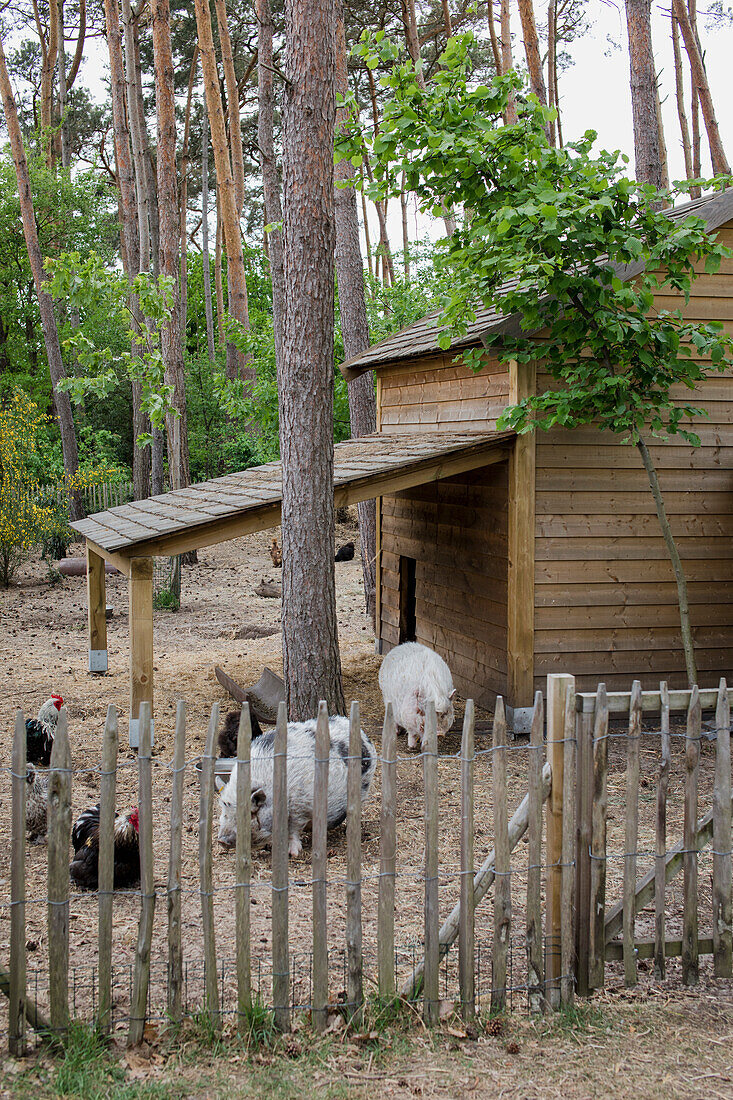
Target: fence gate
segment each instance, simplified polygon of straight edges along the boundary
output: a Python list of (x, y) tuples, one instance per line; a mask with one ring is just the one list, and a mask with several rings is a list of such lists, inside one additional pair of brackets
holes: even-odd
[[(697, 984), (699, 955), (713, 954), (715, 976), (733, 977), (733, 949), (731, 893), (731, 809), (730, 704), (725, 679), (717, 689), (672, 691), (662, 682), (658, 691), (642, 691), (638, 680), (630, 692), (607, 693), (602, 683), (595, 692), (576, 695), (577, 780), (575, 805), (576, 825), (575, 940), (578, 995), (584, 996), (603, 985), (606, 962), (623, 961), (625, 985), (636, 985), (639, 960), (653, 959), (655, 977), (664, 978), (666, 958), (681, 957), (683, 984)], [(668, 797), (674, 741), (682, 759), (683, 812), (682, 835), (668, 848)], [(716, 746), (712, 801), (698, 817), (701, 745), (704, 737)], [(712, 855), (712, 905), (710, 929), (700, 931), (699, 861)], [(624, 791), (614, 793), (613, 815), (609, 811), (609, 742), (619, 738), (625, 758)], [(682, 918), (666, 916), (666, 887), (682, 872)], [(608, 847), (609, 821), (621, 833), (616, 807), (623, 807), (623, 851), (614, 854)], [(660, 716), (651, 730), (642, 727), (646, 713)], [(640, 834), (640, 802), (646, 803), (647, 825)], [(617, 731), (609, 724), (628, 715), (628, 727)], [(702, 710), (715, 711), (715, 722), (702, 722)], [(653, 865), (639, 878), (638, 865), (645, 859)], [(655, 758), (653, 780), (648, 765), (650, 753)], [(653, 936), (650, 913), (642, 914), (653, 902)], [(620, 870), (611, 879), (614, 859)], [(639, 767), (642, 752), (646, 768)]]

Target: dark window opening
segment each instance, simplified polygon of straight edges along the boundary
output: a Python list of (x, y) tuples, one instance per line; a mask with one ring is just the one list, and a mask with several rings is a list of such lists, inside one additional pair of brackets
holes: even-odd
[(399, 642), (416, 641), (416, 559), (400, 556), (400, 565), (399, 597), (400, 605)]

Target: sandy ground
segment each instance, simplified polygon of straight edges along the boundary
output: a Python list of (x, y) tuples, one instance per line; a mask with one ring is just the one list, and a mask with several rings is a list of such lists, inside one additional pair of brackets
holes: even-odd
[[(155, 691), (154, 806), (156, 909), (151, 978), (151, 1017), (160, 1018), (165, 1010), (166, 898), (173, 724), (177, 699), (187, 701), (187, 766), (184, 815), (183, 906), (187, 1006), (200, 1006), (203, 988), (201, 916), (198, 871), (198, 775), (194, 766), (201, 752), (211, 705), (217, 701), (225, 712), (231, 704), (212, 673), (218, 663), (240, 684), (255, 683), (264, 665), (282, 671), (278, 600), (253, 595), (260, 579), (279, 579), (268, 554), (270, 532), (200, 551), (198, 565), (184, 569), (181, 611), (155, 613)], [(0, 723), (0, 826), (9, 837), (10, 734), (17, 707), (30, 717), (51, 692), (60, 692), (68, 703), (74, 769), (73, 816), (98, 800), (100, 740), (107, 706), (113, 703), (122, 715), (117, 807), (135, 805), (137, 780), (136, 756), (127, 746), (127, 581), (121, 576), (108, 577), (110, 673), (93, 677), (87, 674), (86, 591), (83, 577), (50, 587), (45, 564), (24, 566), (13, 588), (0, 594), (0, 631), (4, 660)], [(401, 978), (421, 955), (423, 890), (423, 814), (421, 762), (401, 736), (398, 747), (398, 864), (396, 940)], [(346, 698), (359, 700), (363, 724), (379, 748), (382, 707), (372, 629), (364, 613), (358, 552), (354, 561), (337, 565), (338, 614)], [(455, 729), (440, 745), (440, 907), (442, 920), (458, 898), (459, 760), (461, 704)], [(78, 1015), (89, 1018), (96, 1000), (96, 895), (71, 893), (71, 971), (73, 1006)], [(46, 845), (29, 845), (27, 926), (29, 988), (43, 1006), (47, 999)], [(310, 990), (310, 847), (308, 842), (300, 859), (291, 862), (290, 937), (293, 1003), (306, 1005)], [(364, 807), (362, 844), (365, 977), (367, 992), (374, 988), (379, 857), (379, 773), (372, 798)], [(223, 1006), (231, 1011), (237, 995), (234, 977), (233, 852), (214, 852), (216, 930)], [(331, 833), (329, 853), (329, 936), (331, 993), (337, 998), (344, 991), (345, 831)], [(270, 857), (265, 851), (254, 857), (252, 944), (255, 987), (270, 996)], [(139, 896), (134, 892), (116, 894), (114, 942), (116, 1012), (121, 1028), (129, 1002), (131, 962), (137, 935)], [(624, 744), (621, 736), (610, 741), (608, 900), (617, 900), (623, 871), (624, 789)], [(523, 842), (512, 859), (513, 930), (510, 979), (512, 1008), (526, 1009), (523, 927), (527, 856)], [(490, 734), (477, 736), (476, 795), (476, 865), (493, 847)], [(639, 876), (651, 863), (658, 739), (653, 736), (643, 742)], [(489, 1008), (493, 907), (485, 902), (477, 912), (478, 986), (482, 1008)], [(669, 844), (681, 838), (684, 740), (675, 738), (670, 789)], [(508, 752), (508, 790), (510, 815), (526, 791), (527, 745), (522, 738)], [(8, 958), (9, 851), (0, 846), (0, 960)], [(711, 805), (714, 748), (703, 744), (700, 783), (700, 813)], [(710, 864), (705, 856), (700, 867), (700, 925), (703, 936), (710, 927)], [(670, 934), (681, 929), (681, 882), (680, 878), (668, 889)], [(678, 964), (673, 961), (660, 995), (694, 1003), (680, 989)], [(711, 1021), (723, 991), (707, 979), (699, 996)], [(456, 993), (456, 960), (451, 955), (441, 979), (441, 995), (450, 1000)], [(236, 639), (236, 629), (246, 625), (272, 626), (273, 635), (255, 640)], [(653, 1020), (659, 1000), (644, 963), (640, 978), (650, 986), (642, 998)], [(653, 935), (653, 911), (639, 915), (639, 936)], [(337, 541), (355, 537), (353, 529), (340, 527)], [(619, 984), (619, 969), (608, 967), (609, 982)], [(711, 960), (705, 960), (702, 973), (711, 973)], [(7, 1017), (0, 1014), (0, 1032), (6, 1029)]]

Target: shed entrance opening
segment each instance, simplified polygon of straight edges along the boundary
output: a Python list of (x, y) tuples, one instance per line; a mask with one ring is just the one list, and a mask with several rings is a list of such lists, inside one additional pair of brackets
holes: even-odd
[(416, 559), (400, 555), (399, 564), (399, 600), (400, 604), (399, 633), (399, 643), (416, 640)]

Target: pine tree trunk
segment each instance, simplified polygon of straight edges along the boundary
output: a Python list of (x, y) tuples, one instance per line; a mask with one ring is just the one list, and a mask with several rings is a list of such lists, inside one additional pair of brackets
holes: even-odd
[(69, 394), (57, 389), (65, 374), (52, 298), (44, 288), (45, 276), (34, 211), (30, 177), (16, 106), (7, 67), (2, 40), (0, 36), (0, 92), (16, 175), (19, 197), (20, 212), (29, 260), (37, 296), (46, 351), (60, 431), (65, 474), (70, 488), (70, 513), (73, 520), (82, 518), (84, 513), (80, 493), (71, 487), (78, 470), (78, 449)]
[[(660, 94), (659, 91), (659, 80), (655, 79), (655, 104), (659, 145), (661, 180), (661, 186), (665, 189), (669, 189), (668, 160), (666, 142), (664, 133)], [(668, 206), (669, 202), (664, 205)]]
[[(274, 33), (273, 19), (269, 0), (256, 0), (256, 9), (258, 24), (258, 139), (263, 185), (266, 224), (275, 225), (282, 222), (281, 188), (274, 147), (273, 37)], [(277, 368), (279, 372), (282, 361), (282, 334), (284, 303), (284, 285), (282, 231), (274, 228), (267, 236), (273, 298), (273, 322)]]
[(672, 10), (678, 21), (690, 63), (693, 81), (696, 88), (708, 138), (713, 172), (716, 175), (730, 174), (730, 169), (721, 139), (701, 50), (684, 0), (673, 0)]
[[(335, 225), (336, 237), (335, 258), (344, 355), (347, 360), (367, 349), (370, 343), (365, 298), (363, 267), (360, 246), (356, 193), (353, 183), (356, 169), (347, 157), (334, 166), (335, 183), (348, 181), (351, 186), (335, 188)], [(374, 620), (376, 611), (376, 502), (371, 500), (359, 503), (358, 510), (365, 603), (368, 615)], [(376, 405), (372, 372), (367, 372), (347, 384), (352, 438), (367, 435), (376, 431)], [(336, 92), (345, 95), (348, 89), (346, 40), (341, 0), (336, 0)], [(337, 110), (336, 126), (339, 130), (347, 122), (346, 111), (342, 108)]]
[(336, 612), (334, 558), (333, 433), (334, 209), (333, 154), (335, 111), (334, 70), (334, 0), (313, 0), (306, 6), (298, 0), (285, 0), (286, 39), (283, 159), (284, 261), (285, 308), (283, 330), (283, 359), (280, 381), (280, 435), (283, 477), (282, 514), (283, 550), (283, 652), (290, 718), (296, 721), (315, 716), (319, 700), (325, 698), (331, 714), (344, 714)]
[(676, 100), (685, 168), (686, 180), (693, 179), (692, 161), (689, 126), (685, 107), (683, 69), (679, 36), (679, 26), (676, 16), (672, 14), (672, 33), (675, 79)]
[(205, 102), (203, 108), (201, 147), (202, 213), (202, 258), (204, 299), (208, 356), (211, 363), (215, 361), (215, 344), (211, 284), (209, 241), (209, 171), (208, 167), (209, 157), (209, 143), (208, 120)]
[(636, 445), (642, 459), (647, 474), (663, 536), (668, 550), (674, 573), (677, 586), (682, 640), (689, 686), (697, 684), (697, 674), (694, 650), (694, 642), (691, 625), (686, 578), (677, 546), (667, 516), (656, 470), (651, 455), (643, 438), (639, 437)]
[(181, 338), (178, 276), (180, 252), (180, 225), (177, 184), (174, 72), (170, 33), (170, 13), (169, 0), (151, 0), (157, 123), (157, 184), (160, 227), (160, 271), (162, 276), (170, 278), (173, 284), (173, 307), (171, 317), (161, 326), (161, 346), (166, 382), (172, 388), (171, 403), (173, 411), (166, 415), (169, 468), (172, 489), (180, 489), (190, 484), (184, 362)]
[(541, 55), (533, 5), (533, 0), (518, 0), (518, 4), (528, 70), (530, 78), (530, 90), (535, 94), (542, 105), (547, 107), (547, 96), (544, 79)]
[[(547, 21), (548, 29), (547, 68), (548, 104), (551, 109), (557, 110), (555, 78), (556, 56), (556, 0), (549, 0)], [(556, 147), (556, 119), (551, 119), (549, 125), (549, 139), (551, 146)]]
[(179, 322), (182, 341), (185, 339), (188, 301), (188, 257), (187, 253), (188, 239), (187, 217), (188, 209), (188, 173), (190, 165), (189, 147), (190, 141), (191, 108), (198, 61), (198, 47), (196, 43), (190, 68), (184, 122), (184, 132), (180, 171), (181, 181), (180, 206), (180, 317)]
[[(501, 53), (502, 75), (510, 72), (513, 68), (510, 8), (509, 0), (501, 0)], [(507, 125), (513, 125), (517, 123), (518, 119), (515, 93), (511, 91), (504, 114), (504, 120)]]
[(662, 174), (656, 99), (657, 95), (651, 31), (651, 0), (625, 0), (630, 66), (630, 77), (635, 155), (635, 173), (638, 183), (649, 183), (658, 188), (662, 187)]
[(221, 207), (218, 201), (219, 196), (217, 191), (217, 204), (216, 208), (217, 218), (217, 226), (215, 242), (215, 255), (214, 272), (217, 309), (217, 327), (219, 343), (223, 345), (225, 338), (223, 319), (224, 315), (223, 284), (222, 266), (223, 262), (222, 250), (223, 244), (223, 232), (221, 214)]

